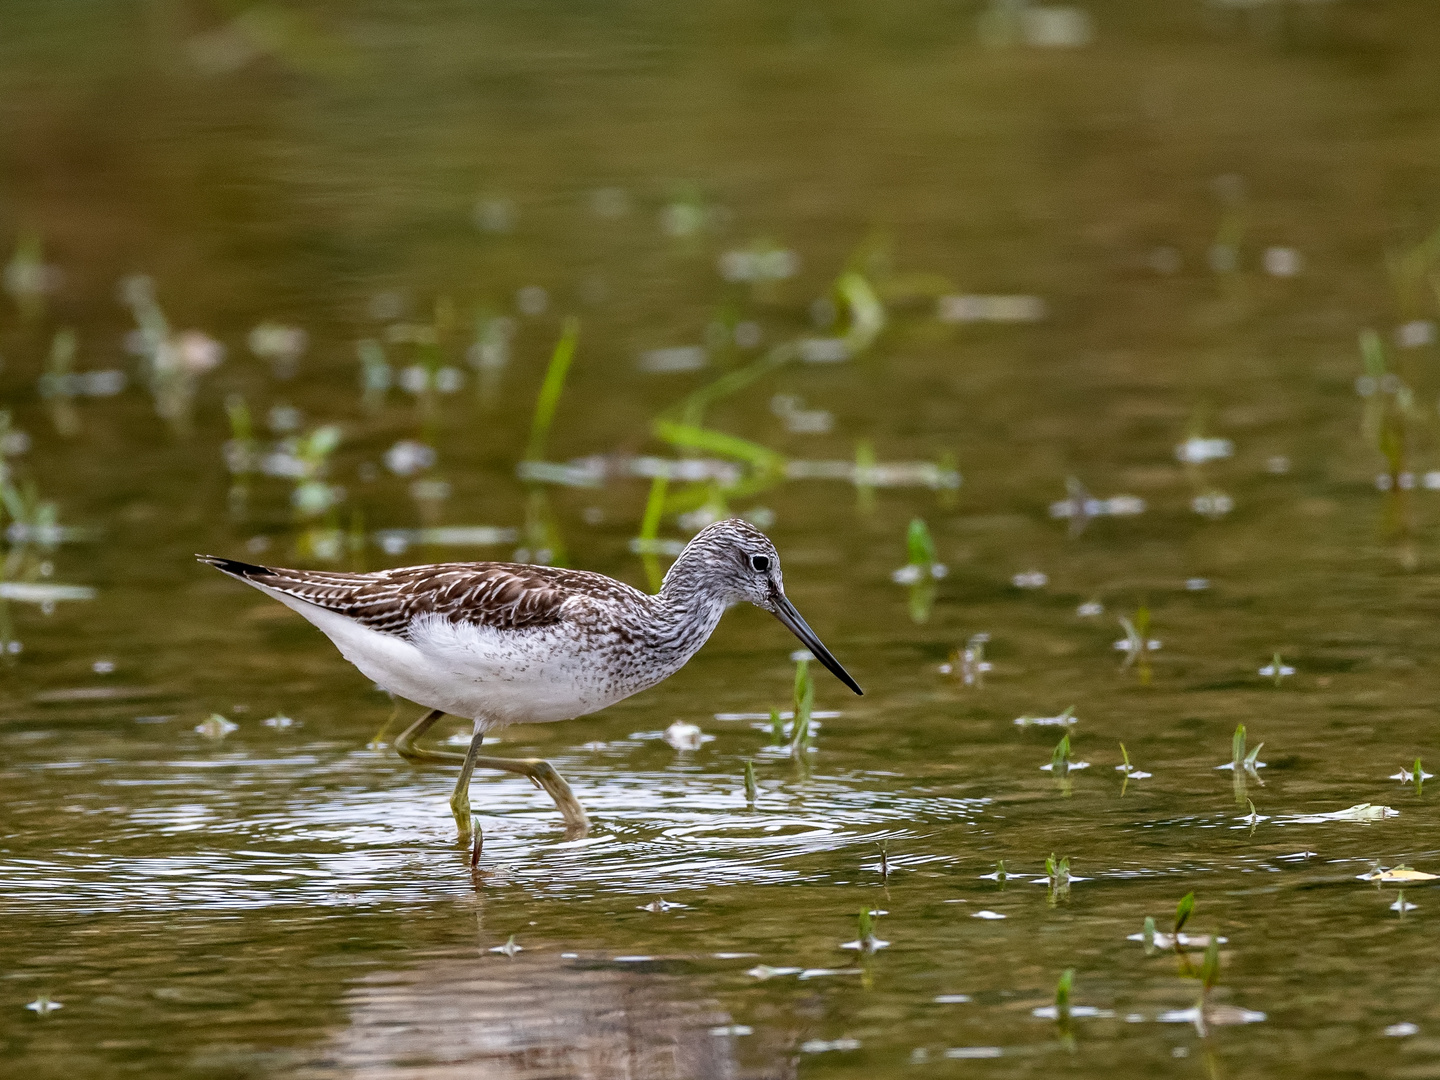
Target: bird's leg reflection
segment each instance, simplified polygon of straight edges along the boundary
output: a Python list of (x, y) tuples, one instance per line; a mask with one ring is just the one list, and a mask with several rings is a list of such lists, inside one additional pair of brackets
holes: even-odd
[(578, 839), (588, 834), (591, 822), (567, 783), (549, 762), (538, 759), (511, 759), (479, 755), (484, 732), (476, 732), (465, 754), (416, 747), (414, 742), (445, 714), (440, 710), (430, 710), (395, 739), (394, 747), (406, 760), (419, 764), (461, 764), (461, 775), (451, 799), (451, 806), (462, 841), (473, 834), (476, 838), (475, 853), (479, 852), (479, 829), (473, 826), (468, 797), (469, 782), (474, 769), (479, 767), (523, 775), (551, 796), (564, 818), (567, 839)]

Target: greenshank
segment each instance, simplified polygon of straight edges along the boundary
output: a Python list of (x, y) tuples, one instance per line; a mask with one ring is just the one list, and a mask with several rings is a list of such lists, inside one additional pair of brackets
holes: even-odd
[[(708, 639), (726, 609), (743, 600), (770, 612), (801, 641), (813, 656), (856, 694), (862, 689), (818, 638), (785, 594), (778, 553), (766, 535), (740, 519), (711, 523), (689, 542), (665, 575), (660, 591), (652, 596), (599, 573), (535, 565), (482, 562), (423, 565), (365, 573), (283, 569), (212, 556), (197, 558), (251, 585), (298, 612), (328, 636), (345, 658), (381, 688), (430, 710), (396, 739), (394, 748), (411, 762), (462, 766), (450, 804), (463, 839), (474, 835), (476, 858), (481, 835), (471, 820), (468, 792), (475, 767), (522, 774), (553, 797), (571, 838), (586, 835), (590, 821), (565, 780), (544, 760), (481, 756), (485, 734), (508, 724), (566, 720), (592, 713), (657, 684), (680, 669)], [(466, 753), (418, 747), (415, 741), (446, 714), (474, 721), (473, 735)]]

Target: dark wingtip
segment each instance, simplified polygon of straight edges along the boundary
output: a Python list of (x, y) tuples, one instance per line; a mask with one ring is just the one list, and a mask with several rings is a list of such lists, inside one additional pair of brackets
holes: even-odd
[(238, 578), (246, 579), (271, 573), (270, 568), (223, 557), (196, 554), (197, 560)]

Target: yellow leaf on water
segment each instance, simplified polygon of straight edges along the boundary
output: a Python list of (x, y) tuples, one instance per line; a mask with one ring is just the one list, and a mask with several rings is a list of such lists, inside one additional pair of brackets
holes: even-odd
[(1378, 869), (1361, 876), (1362, 880), (1382, 882), (1415, 882), (1435, 880), (1440, 876), (1416, 870), (1403, 866), (1390, 869)]

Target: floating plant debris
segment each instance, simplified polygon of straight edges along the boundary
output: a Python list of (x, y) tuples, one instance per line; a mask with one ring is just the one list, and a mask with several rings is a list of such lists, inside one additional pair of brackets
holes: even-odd
[(638, 361), (639, 370), (654, 373), (667, 373), (695, 371), (705, 367), (710, 360), (707, 351), (703, 346), (692, 345), (653, 349), (641, 354)]
[(871, 911), (867, 908), (860, 911), (858, 918), (858, 926), (859, 932), (857, 940), (852, 941), (841, 944), (840, 948), (872, 953), (888, 947), (891, 943), (881, 939), (875, 934)]
[(94, 600), (97, 594), (95, 589), (90, 587), (38, 582), (0, 581), (0, 599), (10, 600), (46, 606), (59, 602), (85, 601)]
[(1196, 496), (1191, 501), (1191, 508), (1195, 513), (1208, 518), (1217, 519), (1226, 515), (1234, 509), (1234, 499), (1224, 492), (1216, 491), (1209, 491)]
[(1076, 1005), (1072, 1003), (1072, 998), (1075, 969), (1071, 968), (1064, 971), (1057, 982), (1054, 1005), (1035, 1007), (1031, 1012), (1032, 1016), (1039, 1018), (1059, 1021), (1063, 1024), (1073, 1017), (1088, 1018), (1101, 1018), (1114, 1016), (1112, 1011), (1090, 1006)]
[(800, 340), (797, 344), (800, 359), (804, 362), (814, 364), (840, 363), (850, 359), (853, 354), (849, 341), (844, 338), (834, 337), (808, 337)]
[(1291, 815), (1280, 819), (1287, 824), (1308, 824), (1334, 821), (1368, 823), (1399, 816), (1400, 811), (1379, 804), (1361, 803), (1348, 808), (1326, 813)]
[(1053, 750), (1051, 761), (1045, 765), (1040, 766), (1041, 771), (1052, 771), (1059, 775), (1088, 768), (1090, 763), (1082, 761), (1072, 761), (1069, 756), (1071, 748), (1070, 737), (1067, 732)]
[(1303, 267), (1303, 258), (1297, 250), (1287, 247), (1273, 246), (1265, 249), (1262, 256), (1262, 265), (1266, 273), (1273, 277), (1286, 278), (1298, 275)]
[[(786, 721), (793, 720), (795, 714), (793, 710), (776, 710), (772, 712), (761, 713), (757, 712), (729, 712), (715, 713), (713, 718), (719, 721), (767, 721), (774, 717)], [(844, 712), (836, 710), (812, 710), (810, 714), (812, 720), (834, 719), (842, 717)]]
[(800, 396), (789, 394), (777, 394), (772, 397), (770, 405), (772, 413), (783, 421), (787, 431), (796, 434), (826, 434), (832, 429), (834, 422), (834, 415), (825, 409), (806, 409)]
[(282, 380), (295, 377), (300, 358), (308, 346), (308, 334), (301, 328), (267, 321), (259, 324), (250, 331), (247, 342), (251, 351), (256, 357), (270, 361), (275, 377)]
[(964, 685), (978, 687), (983, 686), (984, 676), (993, 670), (993, 664), (985, 659), (985, 646), (990, 639), (990, 634), (982, 632), (971, 636), (962, 649), (952, 653), (949, 661), (939, 666), (939, 672), (944, 675), (957, 674)]
[(1247, 752), (1246, 744), (1247, 734), (1245, 724), (1239, 724), (1232, 737), (1232, 758), (1230, 762), (1215, 766), (1215, 770), (1230, 770), (1255, 775), (1257, 770), (1266, 767), (1266, 763), (1258, 760), (1258, 756), (1265, 743), (1258, 744)]
[(668, 901), (661, 897), (648, 904), (639, 906), (637, 910), (647, 911), (654, 913), (661, 913), (673, 910), (686, 908), (690, 906), (682, 903)]
[(238, 729), (238, 724), (217, 713), (213, 713), (208, 718), (195, 727), (194, 731), (209, 739), (220, 740), (230, 733)]
[(1085, 881), (1090, 879), (1071, 874), (1068, 856), (1057, 860), (1053, 852), (1045, 859), (1046, 874), (1042, 877), (1035, 878), (1033, 883), (1046, 885), (1049, 890), (1049, 901), (1052, 905), (1060, 900), (1067, 900), (1072, 883)]
[(963, 478), (957, 470), (928, 462), (904, 462), (859, 464), (853, 461), (815, 461), (792, 459), (785, 462), (782, 468), (785, 478), (789, 480), (823, 479), (844, 481), (860, 486), (879, 488), (923, 487), (935, 490), (954, 490), (960, 487)]
[(1423, 784), (1424, 780), (1432, 778), (1433, 774), (1424, 771), (1421, 759), (1417, 758), (1411, 767), (1403, 768), (1388, 778), (1407, 783), (1413, 783), (1418, 787)]
[(758, 965), (748, 970), (746, 974), (758, 980), (764, 981), (776, 977), (801, 973), (804, 969), (797, 967)]
[(418, 529), (390, 529), (380, 530), (373, 534), (374, 543), (389, 555), (400, 555), (412, 547), (425, 547), (504, 546), (516, 543), (520, 531), (514, 528), (488, 526), (450, 526)]
[(1440, 876), (1417, 870), (1403, 865), (1390, 868), (1377, 868), (1364, 874), (1358, 875), (1358, 880), (1386, 883), (1404, 883), (1440, 880)]
[(1113, 648), (1126, 654), (1121, 668), (1127, 668), (1139, 661), (1143, 662), (1147, 653), (1160, 650), (1163, 644), (1160, 640), (1147, 637), (1150, 622), (1148, 609), (1143, 608), (1136, 612), (1134, 620), (1122, 616), (1117, 620), (1125, 634), (1124, 638), (1113, 642)]
[(1230, 439), (1193, 436), (1175, 448), (1175, 457), (1184, 464), (1199, 465), (1228, 458), (1234, 453), (1234, 444)]
[(1239, 1025), (1262, 1022), (1268, 1018), (1266, 1013), (1225, 1004), (1209, 1004), (1202, 1006), (1198, 1005), (1185, 1009), (1164, 1011), (1155, 1018), (1159, 1023), (1185, 1023), (1193, 1025), (1202, 1032), (1209, 1027)]
[(1072, 477), (1066, 480), (1067, 498), (1050, 504), (1049, 513), (1052, 518), (1069, 520), (1071, 536), (1083, 532), (1091, 519), (1104, 516), (1133, 516), (1143, 513), (1147, 507), (1145, 501), (1135, 496), (1121, 495), (1100, 499), (1092, 497), (1078, 480)]
[(1045, 320), (1047, 313), (1047, 306), (1041, 297), (1022, 295), (983, 295), (959, 294), (939, 297), (936, 316), (943, 323), (1030, 323)]
[(407, 477), (435, 466), (437, 456), (435, 449), (415, 440), (399, 440), (387, 450), (383, 460), (388, 470), (398, 476)]
[[(570, 487), (597, 488), (612, 480), (662, 478), (670, 481), (700, 483), (715, 481), (728, 488), (739, 483), (744, 475), (744, 467), (731, 460), (704, 458), (665, 458), (653, 456), (591, 456), (563, 463), (526, 460), (517, 465), (517, 476), (524, 480)], [(785, 480), (834, 480), (871, 488), (921, 487), (939, 491), (957, 490), (962, 482), (958, 471), (931, 462), (901, 462), (858, 465), (853, 461), (814, 461), (791, 459), (776, 462), (777, 473)]]
[(1132, 765), (1128, 756), (1128, 751), (1122, 742), (1120, 748), (1122, 752), (1122, 764), (1115, 766), (1116, 771), (1120, 771), (1125, 774), (1125, 780), (1151, 778), (1152, 774), (1141, 770)]
[(106, 398), (114, 396), (124, 391), (128, 383), (128, 375), (121, 369), (100, 369), (90, 371), (61, 374), (48, 373), (42, 376), (39, 387), (40, 396), (45, 399), (77, 397)]
[(524, 948), (516, 943), (515, 935), (510, 935), (507, 940), (503, 945), (491, 947), (488, 951), (494, 953), (502, 954), (509, 958), (513, 958), (517, 954)]
[(1075, 706), (1071, 705), (1059, 715), (1034, 717), (1029, 715), (1016, 718), (1013, 724), (1022, 727), (1070, 726), (1079, 723), (1078, 718), (1075, 714)]
[[(1202, 934), (1166, 933), (1157, 931), (1152, 928), (1149, 932), (1149, 941), (1156, 950), (1171, 950), (1177, 945), (1194, 948), (1207, 948), (1213, 941), (1222, 944), (1228, 943), (1228, 937)], [(1128, 935), (1126, 940), (1144, 943), (1147, 939), (1147, 934), (1143, 932)]]
[(1295, 667), (1283, 664), (1279, 653), (1277, 651), (1273, 656), (1271, 663), (1259, 669), (1258, 674), (1263, 677), (1272, 679), (1277, 688), (1281, 683), (1281, 679), (1294, 675)]
[(927, 525), (921, 518), (914, 518), (910, 523), (907, 533), (907, 547), (909, 560), (906, 566), (891, 573), (892, 580), (899, 584), (914, 585), (926, 579), (941, 579), (948, 575), (948, 568), (938, 561), (935, 546)]
[(747, 248), (732, 250), (723, 253), (718, 260), (719, 273), (726, 281), (747, 283), (751, 284), (789, 279), (797, 273), (800, 263), (798, 255), (794, 251), (758, 243)]
[(803, 1042), (800, 1046), (801, 1053), (820, 1053), (836, 1051), (851, 1051), (859, 1049), (862, 1045), (859, 1039), (843, 1037), (831, 1040), (813, 1039)]
[(706, 736), (698, 726), (692, 723), (684, 721), (674, 721), (663, 733), (664, 741), (677, 750), (686, 751), (692, 751), (698, 749), (704, 741), (711, 740), (714, 736)]

